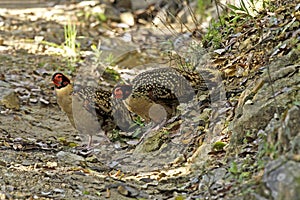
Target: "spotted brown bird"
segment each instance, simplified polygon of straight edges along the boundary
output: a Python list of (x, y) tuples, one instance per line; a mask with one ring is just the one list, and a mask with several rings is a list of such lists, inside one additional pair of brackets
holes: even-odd
[(140, 74), (135, 77), (130, 85), (118, 85), (114, 87), (113, 94), (115, 98), (124, 100), (125, 104), (130, 111), (139, 115), (147, 122), (153, 121), (157, 124), (161, 123), (162, 125), (168, 119), (175, 115), (177, 106), (181, 103), (185, 103), (193, 99), (196, 90), (206, 90), (205, 82), (200, 76), (195, 73), (189, 72), (178, 68), (172, 68), (161, 68), (147, 71)]
[[(98, 88), (89, 87), (85, 87), (77, 91), (73, 91), (73, 87), (70, 79), (61, 73), (56, 73), (52, 76), (52, 80), (55, 86), (56, 93), (57, 97), (57, 102), (60, 107), (67, 115), (73, 127), (77, 129), (80, 133), (87, 134), (89, 137), (87, 148), (91, 147), (92, 143), (92, 136), (101, 132), (101, 130), (104, 132), (103, 136), (108, 140), (106, 134), (117, 127), (117, 123), (119, 122), (121, 127), (129, 126), (129, 121), (122, 124), (121, 120), (114, 120), (114, 116), (118, 115), (123, 110), (119, 108), (121, 104), (116, 104), (117, 108), (113, 111), (112, 106), (113, 102), (111, 96), (111, 92)], [(129, 113), (124, 118), (128, 117)]]

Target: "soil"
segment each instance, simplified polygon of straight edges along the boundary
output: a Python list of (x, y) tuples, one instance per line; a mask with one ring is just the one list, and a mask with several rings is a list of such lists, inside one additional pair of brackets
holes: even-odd
[[(286, 40), (288, 44), (277, 51), (278, 57), (287, 59), (274, 66), (274, 81), (280, 80), (278, 87), (285, 96), (277, 103), (282, 107), (276, 108), (273, 101), (269, 105), (260, 102), (265, 113), (262, 118), (258, 110), (250, 107), (260, 100), (252, 97), (257, 93), (263, 97), (272, 96), (272, 91), (266, 83), (269, 77), (266, 67), (267, 61), (260, 55), (271, 55), (270, 52), (251, 51), (255, 46), (244, 37), (244, 48), (237, 57), (232, 39), (233, 53), (225, 55), (220, 52), (224, 49), (219, 49), (212, 55), (197, 51), (197, 56), (209, 55), (211, 65), (221, 65), (220, 69), (223, 80), (218, 80), (221, 86), (218, 90), (220, 95), (216, 95), (209, 106), (192, 104), (182, 105), (178, 108), (184, 117), (172, 119), (163, 129), (153, 132), (138, 146), (131, 145), (138, 140), (134, 137), (149, 127), (139, 127), (135, 132), (120, 131), (117, 135), (110, 133), (109, 137), (114, 139), (112, 143), (105, 143), (101, 136), (95, 138), (95, 143), (102, 143), (90, 152), (78, 148), (87, 143), (88, 138), (73, 128), (64, 112), (58, 107), (51, 78), (54, 72), (61, 71), (73, 78), (76, 86), (97, 84), (109, 89), (121, 79), (128, 80), (143, 71), (153, 68), (173, 65), (174, 61), (166, 62), (169, 58), (165, 51), (170, 48), (166, 41), (176, 38), (177, 45), (184, 36), (168, 34), (148, 24), (124, 28), (127, 24), (122, 22), (105, 23), (98, 19), (98, 15), (87, 15), (92, 8), (100, 8), (67, 1), (68, 3), (49, 7), (15, 8), (1, 9), (0, 22), (0, 160), (0, 199), (166, 199), (256, 199), (258, 191), (262, 195), (260, 199), (269, 198), (272, 194), (263, 189), (263, 163), (278, 158), (278, 153), (272, 150), (257, 132), (269, 131), (270, 121), (275, 120), (274, 112), (279, 111), (282, 121), (289, 119), (287, 113), (297, 110), (294, 106), (299, 106), (299, 54), (291, 52), (293, 40)], [(71, 20), (76, 26), (77, 30), (76, 51), (66, 47), (64, 29)], [(298, 146), (294, 144), (291, 156), (295, 162), (299, 162)], [(180, 52), (193, 61), (200, 62), (179, 46), (175, 51)], [(247, 52), (251, 52), (253, 64), (247, 66)], [(274, 49), (277, 44), (275, 40), (269, 47), (260, 49)], [(245, 61), (245, 69), (235, 67)], [(109, 73), (105, 70), (107, 63), (111, 64)], [(245, 21), (245, 28), (252, 28)], [(263, 100), (268, 101), (275, 98), (271, 97)], [(274, 138), (268, 138), (272, 142), (276, 143)], [(281, 150), (282, 156), (287, 151)], [(291, 2), (290, 7), (296, 6)], [(247, 34), (254, 33), (248, 30)], [(247, 123), (252, 120), (256, 123)], [(231, 59), (232, 63), (226, 62)], [(243, 113), (246, 109), (248, 114)]]

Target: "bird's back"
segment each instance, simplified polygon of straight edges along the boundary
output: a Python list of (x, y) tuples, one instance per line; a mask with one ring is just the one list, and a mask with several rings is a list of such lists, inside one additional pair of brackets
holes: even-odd
[(133, 87), (132, 97), (147, 96), (152, 100), (159, 103), (165, 101), (171, 104), (177, 104), (180, 102), (186, 102), (192, 99), (194, 92), (188, 81), (179, 73), (175, 70), (171, 68), (163, 68), (159, 69), (155, 69), (140, 74), (132, 81)]

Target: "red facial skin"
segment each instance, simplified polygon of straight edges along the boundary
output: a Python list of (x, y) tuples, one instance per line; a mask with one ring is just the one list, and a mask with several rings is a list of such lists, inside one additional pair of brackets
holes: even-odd
[(122, 99), (124, 100), (131, 94), (132, 90), (132, 86), (130, 85), (120, 85), (114, 88), (116, 89), (113, 90), (113, 94), (116, 99)]
[(69, 83), (70, 85), (70, 80), (65, 76), (61, 73), (55, 73), (52, 77), (52, 82), (54, 83), (55, 87), (59, 89), (68, 85)]
[(117, 87), (116, 89), (115, 87), (114, 93), (114, 97), (117, 99), (122, 99), (123, 97), (123, 92), (121, 88), (122, 87)]

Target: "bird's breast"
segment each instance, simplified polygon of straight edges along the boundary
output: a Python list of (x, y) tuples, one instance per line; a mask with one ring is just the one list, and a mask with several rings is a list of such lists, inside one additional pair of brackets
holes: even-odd
[(57, 98), (57, 102), (59, 106), (67, 115), (70, 121), (74, 128), (75, 126), (73, 118), (72, 101), (72, 87), (73, 86), (69, 85), (63, 88), (57, 89), (56, 90)]
[(149, 112), (149, 110), (154, 103), (148, 98), (144, 97), (132, 98), (134, 97), (130, 97), (126, 99), (125, 102), (124, 102), (128, 109), (130, 111), (137, 114), (147, 121), (147, 122), (150, 121)]
[(87, 107), (87, 104), (84, 99), (82, 99), (77, 95), (73, 95), (72, 110), (73, 108), (73, 116), (76, 128), (77, 129), (81, 132), (85, 134), (88, 134), (92, 135), (100, 132), (101, 129), (102, 119), (98, 119), (100, 118), (96, 115), (96, 113), (95, 109), (91, 109)]

